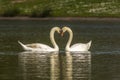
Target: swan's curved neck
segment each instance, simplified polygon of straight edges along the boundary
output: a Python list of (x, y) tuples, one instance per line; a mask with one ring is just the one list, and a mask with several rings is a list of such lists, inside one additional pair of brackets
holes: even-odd
[(50, 37), (51, 43), (52, 43), (55, 50), (59, 50), (59, 48), (55, 41), (54, 36), (54, 32), (55, 34), (56, 29), (52, 29), (50, 33)]
[(73, 37), (73, 33), (71, 29), (67, 29), (67, 31), (69, 34), (69, 40), (68, 41), (65, 49), (67, 50), (65, 51), (70, 51), (70, 45), (72, 41)]

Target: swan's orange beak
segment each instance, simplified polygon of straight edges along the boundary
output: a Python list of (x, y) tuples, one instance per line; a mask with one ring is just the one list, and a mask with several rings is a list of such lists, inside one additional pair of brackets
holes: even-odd
[(64, 33), (61, 29), (61, 35), (63, 38)]

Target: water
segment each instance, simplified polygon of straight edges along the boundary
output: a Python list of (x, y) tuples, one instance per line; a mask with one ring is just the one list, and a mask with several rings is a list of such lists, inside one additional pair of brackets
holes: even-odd
[[(66, 20), (35, 20), (0, 20), (0, 80), (119, 80), (120, 78), (120, 44), (120, 26), (120, 22), (118, 21), (80, 21), (74, 20), (76, 21)], [(49, 33), (50, 29), (55, 26), (61, 26), (59, 27), (68, 26), (73, 30), (74, 34), (74, 38), (72, 42), (72, 44), (79, 42), (87, 43), (90, 39), (91, 40), (93, 41), (92, 45), (90, 49), (90, 52), (83, 53), (77, 52), (76, 53), (66, 52), (64, 50), (65, 45), (68, 39), (68, 33), (65, 33), (64, 37), (62, 37), (58, 34), (56, 33), (55, 35), (56, 41), (60, 47), (60, 52), (42, 53), (34, 52), (24, 52), (21, 47), (17, 42), (19, 40), (25, 44), (30, 43), (37, 42), (47, 44), (51, 46), (52, 46), (50, 41), (49, 38)]]

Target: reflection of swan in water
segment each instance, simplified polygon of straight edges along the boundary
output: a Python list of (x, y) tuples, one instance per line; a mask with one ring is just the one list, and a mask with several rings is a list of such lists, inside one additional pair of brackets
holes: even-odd
[[(59, 59), (60, 69), (60, 76), (61, 76), (63, 80), (90, 80), (91, 78), (90, 74), (91, 76), (91, 56), (90, 52), (81, 52), (83, 53), (79, 52), (65, 52), (65, 54), (63, 53), (64, 54), (60, 53), (59, 55)], [(58, 68), (56, 66), (53, 68)], [(56, 74), (55, 72), (54, 74)], [(56, 80), (55, 78), (54, 80)]]
[(91, 52), (67, 52), (68, 55), (69, 53), (72, 57), (72, 72), (73, 80), (91, 80)]
[[(60, 70), (58, 69), (60, 68), (55, 65), (60, 64), (56, 61), (58, 61), (58, 52), (48, 52), (48, 54), (45, 54), (41, 52), (37, 52), (25, 51), (26, 52), (22, 52), (18, 54), (19, 58), (19, 67), (21, 68), (19, 68), (21, 72), (22, 76), (22, 78), (21, 76), (22, 80), (28, 80), (32, 79), (37, 80), (35, 79), (39, 80), (37, 79), (41, 80), (45, 79), (46, 80), (50, 79), (51, 76), (54, 76), (49, 73), (53, 73), (51, 69), (51, 66), (55, 66), (55, 68), (53, 69), (57, 72), (54, 74), (59, 74), (59, 72), (55, 70)], [(54, 60), (52, 63), (51, 60)], [(56, 76), (57, 78), (57, 75)]]
[(87, 42), (89, 43), (79, 43), (75, 44), (70, 47), (71, 42), (73, 37), (73, 33), (71, 29), (68, 27), (63, 27), (62, 30), (62, 36), (63, 34), (63, 33), (67, 31), (68, 33), (69, 31), (70, 36), (65, 49), (67, 51), (88, 51), (91, 45), (91, 43), (92, 41)]
[(63, 53), (58, 54), (58, 52), (49, 52), (49, 54), (40, 53), (28, 51), (20, 53), (19, 54), (19, 64), (21, 65), (19, 65), (21, 69), (23, 76), (21, 77), (25, 78), (22, 80), (36, 79), (43, 80), (41, 79), (49, 80), (47, 79), (52, 80), (81, 80), (85, 79), (86, 80), (90, 80), (91, 68), (91, 54), (89, 53), (83, 53), (77, 52), (79, 53), (69, 52), (65, 52), (67, 53), (61, 52)]
[(59, 48), (55, 41), (54, 36), (55, 31), (58, 31), (56, 32), (60, 33), (60, 28), (58, 27), (53, 27), (50, 32), (50, 39), (52, 43), (54, 48), (51, 47), (45, 44), (37, 43), (27, 44), (25, 45), (19, 41), (18, 42), (22, 47), (24, 50), (29, 51), (59, 51)]
[(66, 65), (66, 70), (65, 71), (66, 75), (65, 80), (72, 80), (73, 79), (72, 74), (73, 76), (73, 71), (72, 73), (73, 69), (73, 60), (72, 55), (68, 52), (66, 52), (66, 63), (65, 67)]

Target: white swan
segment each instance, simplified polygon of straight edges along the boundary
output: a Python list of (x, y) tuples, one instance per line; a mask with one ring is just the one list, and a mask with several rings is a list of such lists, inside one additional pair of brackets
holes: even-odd
[(40, 51), (44, 52), (45, 50), (45, 52), (50, 51), (59, 51), (59, 48), (55, 41), (54, 36), (55, 31), (57, 31), (59, 34), (61, 29), (58, 27), (53, 27), (50, 32), (50, 37), (51, 43), (52, 43), (54, 48), (51, 47), (45, 44), (40, 43), (36, 43), (28, 44), (25, 45), (19, 41), (18, 42), (22, 47), (25, 51)]
[(88, 51), (91, 45), (91, 43), (92, 41), (87, 42), (89, 43), (77, 43), (73, 45), (70, 47), (71, 42), (73, 38), (73, 34), (72, 30), (68, 27), (64, 27), (63, 26), (61, 35), (63, 36), (64, 32), (68, 31), (66, 32), (68, 32), (70, 36), (65, 48), (66, 51), (84, 51), (82, 52), (87, 51)]

